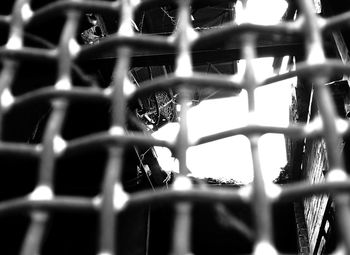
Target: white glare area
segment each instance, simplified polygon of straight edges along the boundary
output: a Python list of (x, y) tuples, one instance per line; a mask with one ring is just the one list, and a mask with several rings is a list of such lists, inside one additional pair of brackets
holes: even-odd
[(113, 90), (111, 86), (108, 87), (103, 90), (103, 94), (107, 96), (110, 96), (112, 94)]
[(70, 81), (68, 77), (65, 77), (61, 79), (55, 84), (55, 89), (60, 90), (70, 90), (72, 86)]
[(313, 3), (315, 7), (315, 11), (318, 15), (319, 14), (322, 12), (322, 8), (321, 1), (319, 0), (313, 0)]
[(190, 190), (192, 186), (191, 180), (189, 178), (182, 176), (180, 176), (176, 178), (173, 186), (174, 190), (183, 191)]
[[(192, 175), (201, 178), (210, 177), (225, 180), (232, 180), (246, 184), (253, 181), (253, 172), (252, 157), (248, 138), (242, 135), (237, 135), (229, 138), (222, 139), (202, 145), (191, 147), (187, 150), (187, 159), (186, 163)], [(247, 126), (250, 122), (248, 111), (247, 93), (243, 90), (238, 96), (206, 100), (188, 110), (188, 133), (190, 141), (195, 141), (201, 137), (241, 127)], [(256, 108), (254, 122), (260, 125), (287, 127), (289, 122), (289, 108), (291, 101), (291, 87), (295, 85), (296, 77), (258, 88), (255, 92)], [(264, 179), (269, 182), (277, 178), (287, 162), (284, 136), (276, 134), (267, 134), (260, 137), (259, 144), (260, 161)], [(267, 1), (255, 0), (249, 0), (247, 6), (248, 17), (246, 21), (262, 24), (271, 24), (279, 22), (286, 9), (287, 5), (284, 0), (271, 0)], [(275, 75), (273, 68), (273, 57), (252, 60), (256, 76), (259, 81)], [(178, 163), (172, 156), (168, 149), (155, 147), (159, 164), (164, 170), (178, 172)], [(180, 127), (176, 122), (164, 126), (152, 135), (157, 138), (174, 140)], [(242, 77), (245, 69), (245, 61), (238, 61), (238, 72), (237, 77)], [(284, 57), (279, 73), (287, 71), (288, 57)], [(238, 8), (237, 16), (243, 11)], [(270, 196), (275, 196), (277, 193)]]
[[(189, 148), (187, 152), (187, 165), (193, 176), (201, 178), (208, 177), (216, 178), (226, 180), (234, 180), (243, 183), (250, 183), (253, 179), (253, 168), (249, 140), (244, 136), (238, 135), (197, 146)], [(190, 109), (188, 113), (188, 129), (189, 139), (193, 141), (197, 140), (201, 137), (229, 130), (234, 128), (243, 127), (249, 123), (248, 114), (248, 105), (246, 92), (242, 91), (238, 96), (203, 101), (198, 105)], [(262, 87), (256, 90), (256, 108), (257, 124), (264, 125), (286, 127), (289, 122), (289, 107), (291, 99), (291, 87), (295, 80), (294, 78)], [(263, 174), (265, 180), (271, 181), (277, 178), (281, 170), (287, 163), (284, 136), (277, 134), (267, 134), (260, 137), (259, 144), (260, 161)], [(178, 172), (178, 162), (172, 156), (170, 151), (165, 148), (155, 147), (159, 163), (164, 170)], [(156, 138), (170, 141), (174, 141), (179, 129), (179, 123), (170, 123), (152, 134)], [(255, 70), (260, 70), (259, 79), (263, 79), (263, 75), (267, 77), (274, 75), (272, 66), (273, 58), (254, 59), (254, 63)], [(244, 71), (244, 61), (239, 61), (238, 70)]]
[(252, 185), (247, 185), (245, 186), (244, 186), (238, 190), (238, 192), (240, 196), (243, 200), (244, 201), (245, 201), (249, 202), (251, 198), (253, 189), (252, 190)]
[(10, 37), (6, 45), (6, 48), (12, 50), (17, 50), (21, 49), (22, 45), (22, 40), (19, 36), (15, 35), (14, 35)]
[(114, 188), (114, 197), (113, 202), (114, 208), (118, 211), (123, 209), (129, 198), (127, 193), (123, 190), (122, 185), (118, 183), (115, 183)]
[(344, 244), (340, 244), (333, 253), (333, 255), (345, 255), (347, 254), (345, 245)]
[(29, 199), (32, 200), (49, 200), (53, 198), (53, 193), (51, 188), (45, 185), (41, 185), (37, 187), (36, 187), (34, 191), (29, 195)]
[(112, 126), (109, 131), (110, 134), (113, 135), (117, 135), (115, 136), (122, 135), (124, 134), (124, 129), (122, 127), (118, 126)]
[(72, 38), (69, 41), (68, 46), (69, 52), (70, 52), (72, 56), (76, 56), (79, 52), (81, 47), (80, 46), (76, 40)]
[(285, 166), (287, 162), (286, 155), (285, 145), (285, 141), (283, 135), (275, 134), (266, 134), (260, 138), (259, 143), (259, 152), (261, 168), (263, 172), (263, 176), (266, 181), (271, 181), (277, 178), (280, 172), (281, 172), (281, 168)]
[(242, 1), (237, 1), (236, 6), (236, 20), (235, 20), (237, 24), (247, 23), (251, 23), (263, 25), (271, 25), (279, 23), (281, 20), (281, 18), (285, 11), (288, 5), (286, 1), (282, 0), (248, 0), (245, 10), (241, 2)]
[(119, 29), (119, 33), (124, 36), (133, 36), (133, 31), (132, 26), (131, 27), (130, 24), (131, 23), (131, 26), (132, 24), (132, 20), (131, 22), (130, 20), (130, 23), (129, 23), (127, 22), (122, 23)]
[(108, 252), (101, 252), (97, 255), (112, 255), (112, 253)]
[(341, 119), (337, 119), (336, 121), (336, 125), (337, 129), (340, 134), (345, 134), (347, 131), (349, 127), (349, 125), (348, 121)]
[(279, 199), (279, 197), (282, 192), (282, 188), (278, 185), (271, 182), (267, 182), (266, 187), (266, 193), (268, 197), (272, 200), (276, 200), (278, 197)]
[(330, 171), (327, 176), (327, 181), (332, 182), (342, 181), (346, 181), (347, 179), (347, 175), (344, 170), (338, 169), (334, 169)]
[[(173, 171), (174, 172), (179, 172), (179, 164), (178, 160), (173, 157), (171, 152), (168, 148), (155, 146), (155, 148), (154, 146), (156, 152), (158, 161), (163, 170), (169, 172)], [(161, 140), (165, 140), (171, 143), (175, 142), (177, 135), (179, 131), (179, 124), (177, 123), (170, 123), (165, 126), (161, 128), (156, 132), (155, 132), (151, 135), (156, 138)]]
[(136, 89), (136, 85), (133, 83), (127, 78), (125, 78), (123, 90), (125, 96), (129, 96), (133, 94)]
[(131, 3), (133, 7), (137, 7), (140, 3), (141, 5), (141, 0), (131, 0)]
[(8, 88), (5, 88), (1, 96), (1, 106), (4, 108), (6, 108), (10, 106), (14, 103), (15, 99)]
[(325, 62), (326, 60), (325, 54), (323, 52), (323, 47), (320, 45), (316, 43), (314, 43), (309, 47), (309, 51), (307, 59), (308, 64), (312, 65), (321, 64)]
[(193, 75), (191, 64), (190, 54), (180, 54), (178, 57), (178, 66), (175, 71), (175, 75), (179, 76), (180, 77), (191, 77), (192, 73)]
[(276, 250), (273, 246), (273, 245), (266, 241), (262, 241), (258, 243), (255, 248), (254, 255), (265, 255), (267, 254), (272, 255), (276, 255), (278, 254)]
[(92, 200), (92, 202), (95, 208), (96, 206), (97, 208), (101, 206), (102, 199), (101, 196), (95, 196)]
[(58, 154), (62, 153), (66, 148), (67, 146), (67, 142), (60, 136), (55, 136), (53, 140), (53, 148), (55, 153)]
[(193, 175), (200, 178), (209, 177), (226, 180), (233, 180), (244, 183), (248, 183), (252, 181), (253, 177), (253, 169), (250, 151), (250, 147), (248, 139), (243, 136), (236, 136), (227, 138), (199, 146), (190, 148), (187, 152), (187, 165)]
[(310, 122), (309, 123), (305, 128), (306, 135), (307, 134), (309, 134), (314, 132), (318, 130), (322, 130), (323, 126), (323, 122), (321, 118), (318, 116), (316, 117)]
[(28, 21), (33, 15), (33, 11), (32, 11), (30, 6), (29, 3), (25, 3), (22, 7), (21, 12), (22, 17), (24, 21)]

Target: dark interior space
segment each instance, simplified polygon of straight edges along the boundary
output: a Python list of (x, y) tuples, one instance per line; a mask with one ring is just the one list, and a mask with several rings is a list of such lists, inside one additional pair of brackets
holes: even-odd
[[(198, 204), (193, 207), (192, 216), (193, 221), (192, 224), (193, 229), (192, 236), (193, 253), (202, 255), (211, 254), (248, 254), (252, 252), (254, 242), (234, 228), (226, 221), (220, 217), (220, 213), (215, 209), (217, 205), (208, 205)], [(294, 217), (293, 204), (289, 203), (287, 204), (281, 204), (274, 206), (273, 213), (275, 244), (279, 251), (286, 254), (297, 254), (296, 224)], [(170, 246), (172, 223), (173, 214), (171, 208), (163, 206), (154, 206), (152, 209), (151, 220), (150, 243), (150, 250), (151, 254), (168, 254), (170, 250)], [(235, 205), (225, 206), (228, 212), (233, 215), (245, 224), (248, 228), (253, 229), (253, 225), (250, 208), (246, 205)]]

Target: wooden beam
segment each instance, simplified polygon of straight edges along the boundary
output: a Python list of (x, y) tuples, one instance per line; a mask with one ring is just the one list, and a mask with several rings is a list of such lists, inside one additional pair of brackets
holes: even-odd
[[(341, 31), (340, 30), (336, 30), (332, 32), (332, 36), (334, 41), (334, 43), (338, 51), (339, 56), (344, 64), (346, 64), (350, 63), (350, 57), (349, 53), (350, 53), (345, 40)], [(330, 16), (334, 15), (334, 11), (332, 5), (332, 3), (328, 1), (323, 1), (323, 5), (324, 13), (326, 16)], [(350, 81), (350, 77), (345, 75), (343, 77), (344, 80)]]
[[(219, 48), (209, 49), (211, 48), (203, 49), (195, 49), (192, 51), (193, 65), (200, 65), (210, 63), (221, 63), (233, 61), (241, 59), (241, 46), (237, 43), (233, 43)], [(304, 53), (304, 47), (302, 41), (282, 40), (278, 43), (270, 41), (259, 42), (257, 46), (257, 56), (262, 57), (270, 56), (273, 57), (282, 57), (286, 55), (302, 56)], [(144, 66), (173, 65), (176, 55), (174, 51), (162, 51), (156, 49), (149, 51), (146, 50), (142, 51), (134, 51), (132, 57), (132, 66), (137, 67)], [(115, 61), (116, 56), (114, 51), (100, 54), (95, 56), (91, 56), (90, 59), (95, 62), (106, 62)]]
[(342, 34), (338, 31), (336, 31), (332, 33), (332, 35), (334, 40), (340, 56), (343, 62), (344, 63), (346, 64), (350, 62), (349, 49), (348, 49)]
[[(340, 30), (336, 30), (332, 32), (332, 36), (340, 57), (342, 61), (346, 64), (350, 62), (349, 50), (347, 46), (346, 42), (341, 31)], [(333, 6), (335, 3), (334, 1), (324, 0), (322, 2), (322, 6), (323, 16), (328, 17), (330, 17), (336, 14), (336, 13), (333, 8)], [(345, 10), (346, 10), (346, 6), (342, 6)]]

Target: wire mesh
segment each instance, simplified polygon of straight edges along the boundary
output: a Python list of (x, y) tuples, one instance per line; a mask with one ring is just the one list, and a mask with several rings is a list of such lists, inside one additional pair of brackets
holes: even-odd
[[(337, 117), (330, 93), (324, 85), (328, 76), (334, 73), (350, 75), (350, 67), (338, 60), (326, 59), (323, 48), (322, 34), (349, 24), (350, 12), (325, 19), (316, 16), (311, 1), (298, 1), (301, 12), (298, 20), (271, 26), (244, 24), (239, 26), (229, 23), (215, 30), (198, 33), (192, 29), (190, 18), (190, 1), (124, 0), (114, 2), (100, 1), (66, 1), (54, 2), (32, 12), (30, 0), (16, 0), (10, 14), (0, 16), (0, 23), (10, 28), (6, 44), (0, 48), (2, 67), (0, 78), (0, 121), (13, 108), (24, 105), (29, 106), (38, 101), (48, 101), (53, 108), (46, 126), (42, 142), (37, 145), (0, 141), (0, 153), (4, 155), (31, 156), (39, 159), (39, 172), (35, 190), (26, 196), (0, 202), (0, 216), (24, 210), (30, 215), (31, 220), (21, 248), (21, 254), (39, 254), (44, 241), (43, 237), (51, 212), (57, 210), (96, 211), (99, 215), (99, 244), (97, 255), (115, 254), (117, 245), (114, 241), (119, 224), (115, 216), (126, 208), (141, 204), (170, 203), (175, 205), (176, 212), (171, 254), (191, 254), (191, 213), (192, 203), (197, 202), (212, 204), (216, 202), (249, 204), (252, 208), (255, 225), (254, 236), (254, 254), (278, 254), (273, 243), (271, 205), (278, 203), (326, 193), (333, 194), (337, 209), (336, 214), (342, 242), (346, 249), (346, 254), (350, 254), (350, 213), (348, 204), (350, 185), (341, 156), (336, 149), (338, 139), (350, 131), (349, 123)], [(280, 187), (274, 197), (268, 192), (262, 176), (257, 144), (259, 137), (267, 133), (278, 133), (294, 138), (324, 137), (326, 143), (330, 169), (326, 182), (312, 185), (301, 182)], [(253, 186), (230, 190), (213, 187), (201, 189), (193, 185), (187, 176), (186, 151), (190, 146), (194, 146), (239, 134), (245, 135), (249, 139), (254, 170)], [(291, 124), (286, 128), (260, 125), (254, 121), (255, 104), (254, 92), (258, 87), (295, 76), (311, 77), (323, 125), (318, 127)], [(247, 90), (252, 121), (248, 126), (204, 137), (195, 142), (190, 142), (188, 138), (186, 116), (190, 91), (195, 88), (219, 88), (229, 91), (240, 89)], [(150, 191), (128, 194), (124, 191), (121, 181), (121, 172), (125, 148), (131, 145), (147, 145), (167, 147), (174, 151), (180, 163), (180, 172), (171, 189), (154, 192)], [(182, 91), (180, 131), (175, 142), (156, 139), (141, 133), (127, 133), (126, 121), (128, 101), (150, 91), (162, 88), (178, 88)], [(92, 149), (97, 146), (108, 148), (108, 156), (99, 198), (90, 198), (54, 195), (55, 162), (60, 157)], [(296, 66), (295, 71), (269, 78), (262, 82), (257, 82), (251, 62), (256, 56), (256, 38), (262, 34), (299, 36), (304, 38), (307, 59)], [(243, 55), (247, 62), (247, 67), (243, 82), (236, 83), (229, 75), (209, 75), (193, 72), (191, 51), (204, 45), (222, 41), (229, 37), (240, 37)], [(66, 141), (62, 138), (61, 133), (67, 108), (72, 101), (105, 101), (111, 103), (111, 123), (108, 131)], [(166, 49), (176, 52), (175, 74), (164, 77), (157, 77), (129, 94), (125, 94), (124, 88), (127, 81), (132, 53), (135, 49)], [(112, 84), (108, 89), (90, 88), (75, 86), (72, 81), (72, 70), (76, 69), (75, 61), (103, 50), (116, 51), (117, 59), (114, 67)], [(131, 21), (136, 10), (165, 5), (170, 2), (178, 6), (178, 26), (170, 37), (134, 33)], [(34, 90), (20, 96), (13, 96), (12, 85), (21, 61), (38, 61), (57, 62), (57, 76), (54, 86)], [(117, 13), (120, 18), (118, 31), (98, 44), (79, 46), (76, 40), (79, 17), (82, 12)], [(58, 45), (45, 49), (24, 46), (24, 30), (29, 24), (44, 22), (48, 18), (59, 14), (65, 17)], [(0, 126), (1, 135), (3, 122)]]

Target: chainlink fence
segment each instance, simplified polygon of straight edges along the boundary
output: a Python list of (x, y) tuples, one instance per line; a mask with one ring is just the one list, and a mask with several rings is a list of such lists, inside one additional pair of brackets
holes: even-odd
[[(236, 25), (228, 22), (219, 28), (198, 33), (191, 26), (190, 1), (122, 0), (113, 2), (101, 1), (62, 1), (49, 3), (33, 11), (31, 0), (17, 0), (12, 4), (10, 13), (0, 16), (0, 24), (8, 29), (5, 42), (0, 48), (1, 69), (0, 78), (0, 134), (4, 129), (6, 114), (17, 107), (31, 107), (39, 102), (47, 102), (53, 107), (49, 114), (41, 141), (36, 144), (6, 140), (0, 142), (0, 155), (15, 155), (19, 161), (23, 157), (37, 158), (38, 162), (35, 189), (27, 195), (0, 201), (0, 217), (20, 212), (30, 215), (30, 222), (20, 245), (21, 254), (39, 254), (41, 247), (45, 244), (44, 233), (49, 230), (49, 216), (59, 210), (83, 214), (92, 212), (98, 214), (97, 249), (96, 254), (104, 255), (115, 254), (119, 243), (115, 242), (120, 222), (114, 217), (127, 208), (143, 204), (169, 203), (174, 205), (175, 212), (171, 254), (191, 254), (191, 210), (193, 203), (213, 204), (217, 202), (250, 205), (254, 224), (254, 254), (277, 254), (272, 235), (273, 221), (270, 208), (274, 204), (326, 193), (332, 194), (335, 202), (336, 214), (341, 241), (345, 248), (346, 254), (350, 254), (350, 213), (348, 204), (350, 183), (346, 174), (342, 157), (337, 148), (337, 141), (350, 131), (350, 123), (337, 117), (330, 93), (325, 85), (329, 76), (335, 73), (349, 75), (350, 67), (339, 60), (326, 58), (323, 48), (322, 34), (342, 27), (349, 23), (350, 12), (325, 19), (316, 16), (312, 1), (298, 1), (300, 13), (297, 20), (269, 26), (249, 24)], [(325, 182), (312, 185), (302, 182), (276, 187), (276, 192), (271, 193), (263, 181), (257, 146), (259, 137), (267, 133), (279, 133), (294, 139), (321, 137), (325, 140), (330, 171)], [(254, 181), (251, 185), (235, 189), (225, 189), (215, 185), (203, 188), (193, 184), (187, 176), (186, 150), (190, 147), (239, 134), (246, 136), (250, 142), (254, 173)], [(322, 126), (291, 124), (287, 127), (262, 126), (255, 122), (254, 115), (255, 109), (254, 92), (258, 87), (295, 76), (308, 78), (313, 85), (315, 96), (322, 121)], [(186, 116), (191, 90), (206, 88), (220, 89), (230, 92), (242, 89), (247, 91), (251, 123), (245, 127), (204, 137), (195, 142), (190, 142), (188, 138)], [(123, 158), (126, 147), (143, 145), (166, 147), (173, 151), (180, 163), (180, 174), (169, 189), (156, 191), (148, 190), (132, 193), (125, 192), (121, 181)], [(161, 89), (176, 89), (181, 97), (180, 129), (175, 142), (156, 139), (141, 132), (129, 132), (126, 123), (128, 116), (127, 103), (140, 96)], [(59, 158), (86, 152), (97, 147), (103, 147), (108, 151), (98, 196), (88, 197), (55, 194), (54, 180), (56, 163)], [(295, 70), (259, 82), (254, 78), (255, 71), (252, 67), (252, 59), (256, 58), (256, 41), (261, 34), (276, 38), (287, 36), (303, 38), (306, 55), (305, 61), (297, 63)], [(247, 68), (242, 82), (236, 83), (231, 75), (206, 74), (193, 71), (191, 51), (226, 40), (228, 38), (239, 38), (243, 57), (247, 62)], [(61, 138), (67, 110), (72, 103), (76, 103), (102, 102), (111, 103), (109, 130), (69, 140)], [(126, 83), (130, 83), (129, 69), (134, 50), (167, 50), (175, 53), (175, 72), (170, 75), (157, 77), (130, 92), (125, 91)], [(131, 21), (136, 10), (165, 6), (167, 4), (177, 5), (177, 26), (170, 37), (135, 33)], [(83, 86), (73, 83), (72, 72), (78, 73), (86, 83), (90, 83), (75, 63), (102, 51), (115, 52), (116, 56), (113, 71), (113, 81), (107, 89), (97, 85)], [(81, 13), (113, 14), (119, 17), (118, 31), (98, 43), (84, 46), (78, 44), (76, 39)], [(11, 89), (22, 62), (35, 63), (39, 60), (44, 63), (56, 63), (55, 80), (52, 84), (17, 95)], [(26, 27), (34, 23), (44, 24), (48, 20), (59, 16), (64, 18), (63, 26), (59, 28), (59, 42), (47, 48), (26, 46), (24, 42)], [(207, 4), (219, 2), (207, 0)]]

